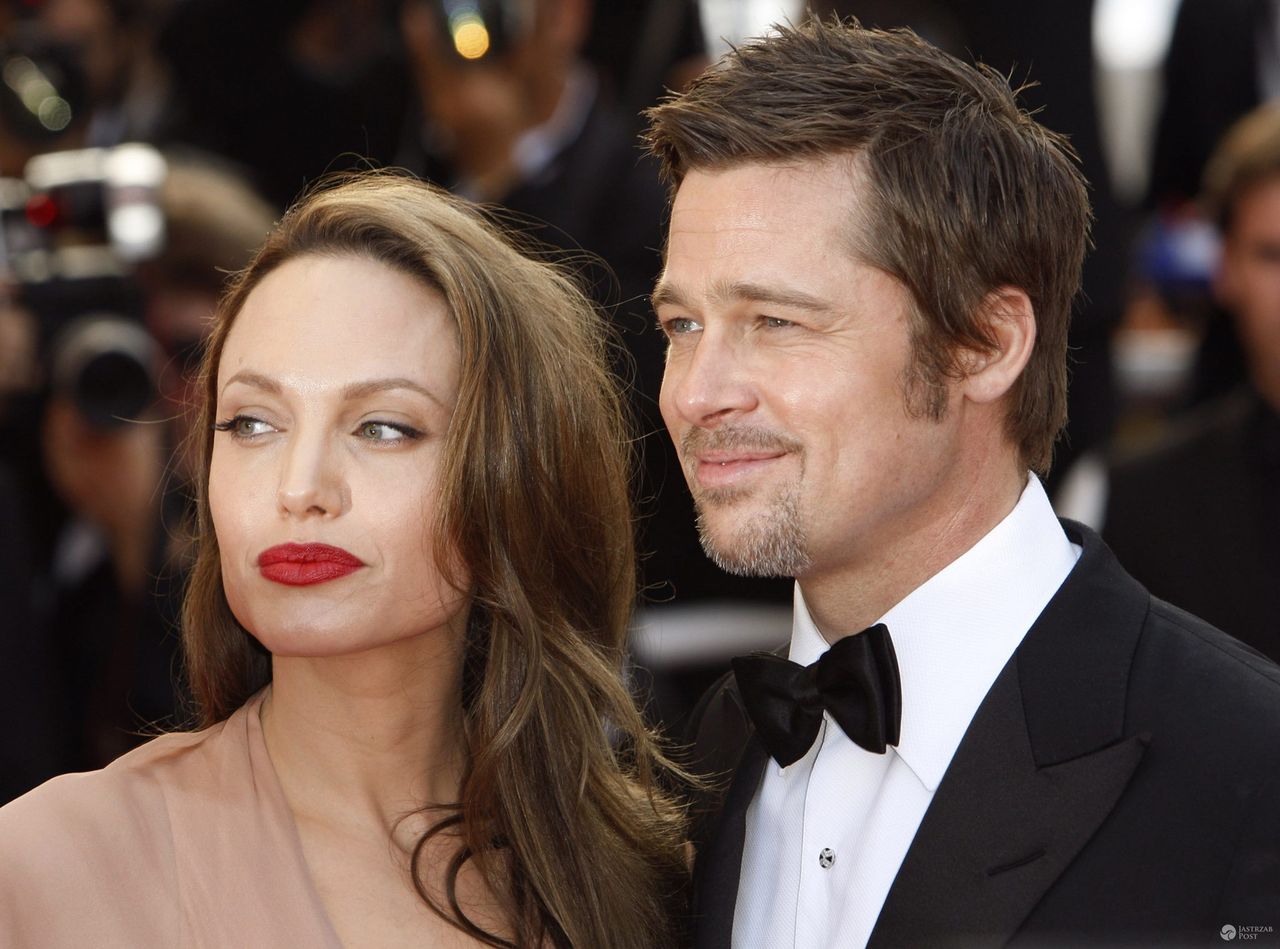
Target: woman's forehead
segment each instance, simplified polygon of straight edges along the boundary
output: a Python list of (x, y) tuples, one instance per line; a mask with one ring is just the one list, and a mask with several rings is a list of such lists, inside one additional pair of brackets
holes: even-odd
[(233, 374), (249, 370), (266, 375), (295, 378), (299, 387), (342, 386), (372, 378), (401, 377), (413, 380), (449, 378), (456, 385), (459, 358), (456, 327), (441, 293), (425, 283), (390, 266), (366, 258), (308, 255), (285, 262), (268, 274), (249, 292), (228, 333), (218, 366), (218, 383), (221, 388)]

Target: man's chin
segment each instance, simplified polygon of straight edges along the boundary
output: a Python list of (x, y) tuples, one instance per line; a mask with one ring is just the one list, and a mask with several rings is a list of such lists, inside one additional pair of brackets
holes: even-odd
[(753, 491), (746, 487), (733, 486), (712, 488), (698, 487), (693, 492), (695, 506), (700, 516), (704, 516), (706, 512), (724, 508), (729, 508), (737, 506), (749, 500), (753, 496)]
[(721, 551), (704, 546), (704, 551), (712, 562), (721, 570), (731, 575), (740, 577), (764, 579), (776, 578), (791, 579), (795, 575), (789, 572), (778, 572), (768, 569), (766, 565), (753, 561), (749, 561), (734, 557), (723, 556)]
[(723, 571), (738, 576), (765, 578), (776, 577), (791, 578), (803, 573), (810, 564), (803, 533), (797, 522), (767, 518), (736, 518), (734, 528), (727, 528), (700, 506), (697, 526), (702, 547), (707, 556)]

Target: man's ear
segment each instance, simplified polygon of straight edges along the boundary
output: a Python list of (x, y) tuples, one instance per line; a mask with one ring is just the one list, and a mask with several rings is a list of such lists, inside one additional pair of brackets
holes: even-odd
[(1026, 367), (1032, 353), (1036, 336), (1036, 324), (1033, 306), (1025, 291), (1010, 285), (990, 291), (983, 300), (978, 315), (988, 324), (995, 346), (991, 351), (970, 351), (965, 361), (966, 374), (959, 384), (961, 392), (968, 400), (978, 403), (992, 403), (1005, 396)]

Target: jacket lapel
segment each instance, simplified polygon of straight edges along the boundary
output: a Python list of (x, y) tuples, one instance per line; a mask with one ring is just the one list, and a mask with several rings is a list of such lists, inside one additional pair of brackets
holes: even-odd
[(714, 793), (695, 820), (694, 925), (694, 945), (699, 949), (730, 949), (745, 836), (746, 815), (769, 756), (754, 734), (731, 674), (714, 693), (707, 708), (696, 714), (700, 723), (694, 745), (697, 756), (693, 770), (703, 775), (733, 775), (723, 797)]
[(761, 744), (752, 736), (728, 791), (715, 833), (705, 854), (699, 856), (697, 865), (703, 872), (695, 871), (695, 946), (699, 949), (730, 949), (744, 845), (747, 809), (755, 793), (768, 757)]
[(973, 944), (977, 935), (983, 945), (1004, 945), (1113, 808), (1142, 756), (1146, 744), (1141, 737), (1124, 740), (1073, 761), (1037, 769), (1027, 738), (1014, 669), (1010, 666), (998, 679), (984, 707), (980, 728), (962, 746), (924, 819), (887, 898), (868, 945), (872, 947)]
[(940, 785), (893, 884), (868, 944), (872, 947), (965, 944), (1005, 944), (1115, 806), (1140, 761), (1150, 736), (1123, 734), (1124, 708), (1130, 664), (1149, 596), (1123, 572), (1097, 535), (1069, 522), (1063, 526), (1084, 551), (1076, 567), (1024, 639), (979, 708)]

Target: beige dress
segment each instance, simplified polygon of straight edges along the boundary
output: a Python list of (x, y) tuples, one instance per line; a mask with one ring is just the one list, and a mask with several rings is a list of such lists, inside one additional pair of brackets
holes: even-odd
[(200, 732), (162, 735), (99, 771), (58, 777), (0, 809), (0, 945), (6, 949), (103, 949), (296, 947), (340, 949), (340, 944), (309, 876), (300, 840), (264, 743), (260, 715), (264, 691), (224, 722)]

